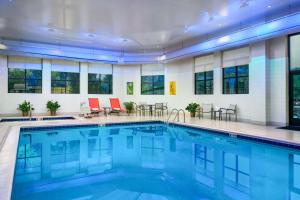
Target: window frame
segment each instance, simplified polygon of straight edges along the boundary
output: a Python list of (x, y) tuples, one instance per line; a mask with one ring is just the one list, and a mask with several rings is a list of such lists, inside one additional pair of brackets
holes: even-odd
[[(88, 73), (88, 94), (113, 94), (113, 75), (111, 74), (106, 74), (92, 73)], [(96, 92), (95, 93), (91, 92), (90, 91), (90, 83), (98, 84), (97, 85), (99, 90)], [(109, 85), (109, 91), (110, 92), (106, 93), (102, 91), (102, 87), (101, 87), (103, 83), (108, 83)], [(99, 75), (99, 76), (98, 80), (90, 80), (89, 75)], [(102, 80), (102, 76), (111, 76), (110, 81), (104, 81)]]
[[(63, 72), (55, 71), (51, 71), (51, 94), (80, 94), (80, 73), (76, 72)], [(68, 84), (66, 83), (74, 83), (74, 82), (78, 83), (78, 92), (72, 93), (67, 93), (67, 86)], [(55, 82), (64, 82), (64, 92), (54, 92), (53, 87), (53, 83)], [(65, 78), (61, 80), (53, 80), (52, 77), (52, 73), (61, 73), (65, 74), (64, 76)], [(78, 79), (76, 80), (68, 80), (68, 76), (67, 75), (70, 74), (78, 74)]]
[[(230, 67), (226, 67), (222, 68), (222, 94), (228, 95), (237, 94), (249, 94), (249, 64), (245, 64), (247, 65), (241, 65)], [(238, 82), (240, 78), (247, 78), (248, 82), (248, 85), (247, 92), (243, 93), (239, 92), (238, 87)], [(225, 80), (229, 80), (230, 79), (234, 79), (235, 81), (234, 89), (234, 93), (225, 92)], [(229, 77), (225, 77), (225, 70), (229, 68), (234, 68), (235, 74), (235, 76)], [(248, 70), (248, 71), (247, 75), (239, 75), (238, 70), (240, 67), (244, 67), (247, 66)]]
[[(213, 95), (214, 93), (214, 71), (212, 70), (208, 71), (200, 72), (195, 73), (194, 78), (195, 79), (194, 84), (195, 88), (194, 86), (194, 94), (197, 95)], [(201, 92), (197, 93), (198, 89), (197, 91), (197, 83), (199, 82), (203, 82), (204, 84), (204, 90), (202, 94)], [(207, 87), (208, 85), (208, 81), (212, 81), (211, 92), (212, 93), (208, 93)], [(199, 74), (202, 73), (204, 74), (204, 80), (197, 80), (197, 78), (196, 78), (198, 74)], [(212, 72), (212, 78), (207, 79), (207, 74), (209, 73)]]
[[(28, 69), (12, 68), (8, 68), (7, 76), (7, 80), (8, 86), (7, 84), (8, 93), (12, 94), (16, 93), (20, 93), (37, 94), (42, 94), (43, 88), (43, 77), (42, 70), (40, 69)], [(9, 89), (10, 81), (13, 80), (22, 80), (23, 83), (24, 81), (24, 92), (11, 92), (10, 87)], [(29, 80), (40, 81), (41, 84), (37, 86), (40, 86), (40, 90), (37, 91), (39, 92), (29, 92), (27, 87), (28, 87)], [(10, 75), (10, 70), (23, 70), (24, 72), (24, 77), (20, 78), (11, 78)], [(38, 71), (41, 73), (40, 76), (40, 78), (29, 78), (27, 77), (27, 73), (29, 73), (29, 70)], [(14, 89), (13, 87), (12, 89)]]
[[(141, 78), (141, 95), (164, 95), (165, 93), (165, 76), (163, 75), (142, 75)], [(150, 80), (151, 87), (151, 91), (150, 89), (149, 93), (143, 93), (143, 77), (151, 77), (151, 82)], [(162, 91), (163, 90), (162, 94), (158, 94), (154, 92), (156, 91), (160, 91), (155, 88), (157, 88), (157, 84), (154, 83), (156, 83), (155, 80), (156, 77), (162, 77), (163, 79), (162, 84), (163, 82), (163, 87)], [(160, 83), (159, 81), (158, 83)]]

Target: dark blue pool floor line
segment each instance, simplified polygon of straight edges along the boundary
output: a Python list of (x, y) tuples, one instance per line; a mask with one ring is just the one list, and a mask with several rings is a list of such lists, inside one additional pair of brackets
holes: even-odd
[(102, 127), (112, 126), (133, 125), (137, 125), (158, 124), (165, 124), (169, 126), (176, 127), (184, 127), (195, 130), (200, 130), (231, 137), (259, 142), (290, 148), (296, 149), (300, 150), (300, 144), (283, 141), (272, 139), (248, 135), (244, 135), (241, 133), (225, 132), (227, 131), (209, 129), (201, 127), (196, 127), (191, 125), (185, 124), (171, 123), (163, 121), (157, 120), (153, 120), (155, 121), (148, 121), (126, 122), (107, 123), (99, 124), (92, 124), (70, 125), (53, 126), (31, 127), (22, 127), (19, 131), (25, 132), (35, 130), (46, 130), (72, 128), (93, 127), (99, 127), (104, 126)]
[(76, 118), (69, 116), (67, 117), (40, 117), (42, 118), (35, 117), (31, 118), (27, 117), (19, 118), (4, 118), (0, 119), (0, 122), (14, 122), (31, 121), (37, 121), (54, 120), (72, 120)]

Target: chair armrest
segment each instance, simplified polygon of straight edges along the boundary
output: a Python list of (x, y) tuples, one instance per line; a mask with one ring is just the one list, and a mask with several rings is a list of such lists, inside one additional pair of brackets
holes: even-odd
[(233, 109), (226, 109), (226, 111), (231, 111), (235, 112), (237, 110)]

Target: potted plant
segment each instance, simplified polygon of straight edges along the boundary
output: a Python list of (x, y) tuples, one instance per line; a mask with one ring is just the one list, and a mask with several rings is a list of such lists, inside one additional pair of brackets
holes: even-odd
[(22, 116), (25, 117), (29, 115), (29, 111), (30, 112), (34, 110), (33, 106), (30, 102), (25, 100), (23, 103), (19, 104), (17, 110), (21, 111), (22, 112)]
[(196, 103), (190, 103), (186, 108), (187, 111), (190, 112), (191, 117), (195, 117), (195, 114), (200, 105)]
[(49, 112), (50, 112), (51, 116), (55, 116), (57, 111), (60, 107), (59, 103), (56, 101), (48, 101), (46, 105)]
[(134, 109), (134, 102), (124, 102), (124, 105), (127, 113), (129, 116), (131, 112), (132, 113)]

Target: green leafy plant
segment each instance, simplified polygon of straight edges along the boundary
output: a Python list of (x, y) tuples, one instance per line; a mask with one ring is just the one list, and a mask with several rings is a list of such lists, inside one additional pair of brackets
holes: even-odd
[(21, 111), (22, 112), (22, 116), (24, 116), (24, 117), (29, 115), (29, 111), (30, 112), (34, 110), (33, 106), (30, 102), (25, 100), (23, 103), (19, 104), (17, 110)]
[(189, 113), (190, 111), (191, 117), (195, 117), (195, 113), (196, 113), (200, 105), (196, 103), (190, 103), (186, 108), (186, 109)]
[(134, 102), (124, 102), (124, 104), (126, 111), (128, 115), (133, 112), (134, 108)]
[(46, 105), (49, 112), (50, 112), (51, 116), (55, 116), (57, 111), (60, 107), (59, 103), (56, 101), (48, 101)]

